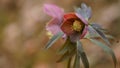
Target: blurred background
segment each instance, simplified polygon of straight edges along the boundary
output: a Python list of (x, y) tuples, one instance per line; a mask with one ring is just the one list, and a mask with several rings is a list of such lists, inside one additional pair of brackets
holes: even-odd
[[(82, 2), (84, 2), (88, 5), (91, 6), (93, 12), (92, 13), (93, 15), (90, 21), (91, 22), (95, 22), (101, 25), (103, 28), (108, 30), (111, 35), (115, 37), (115, 39), (113, 40), (111, 40), (112, 46), (113, 44), (112, 48), (114, 51), (118, 61), (118, 67), (120, 63), (120, 16), (120, 0), (0, 0), (0, 68), (66, 68), (66, 61), (61, 63), (56, 63), (56, 60), (61, 56), (57, 54), (57, 51), (61, 46), (63, 42), (64, 41), (60, 39), (59, 41), (55, 43), (53, 47), (47, 50), (45, 50), (43, 49), (49, 38), (46, 34), (45, 26), (47, 22), (52, 18), (43, 12), (43, 4), (48, 3), (56, 4), (66, 10), (64, 11), (66, 12), (70, 12), (74, 11), (73, 8), (74, 6), (78, 6), (79, 7)], [(110, 55), (109, 55), (105, 52), (99, 47), (91, 43), (90, 41), (86, 40), (82, 40), (82, 43), (83, 41), (85, 51), (89, 60), (90, 66), (90, 68), (114, 68), (112, 59)]]

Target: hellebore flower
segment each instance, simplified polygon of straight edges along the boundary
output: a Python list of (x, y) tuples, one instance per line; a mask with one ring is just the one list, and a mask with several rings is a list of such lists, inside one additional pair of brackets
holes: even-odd
[(44, 12), (53, 17), (53, 19), (47, 24), (46, 29), (54, 35), (60, 32), (64, 32), (64, 36), (69, 36), (71, 40), (71, 41), (75, 42), (76, 40), (80, 40), (79, 39), (84, 37), (87, 32), (88, 25), (88, 21), (81, 16), (80, 14), (72, 12), (70, 13), (64, 13), (64, 10), (63, 9), (56, 6), (52, 4), (45, 4), (44, 7)]
[(97, 41), (96, 37), (100, 37), (107, 45), (111, 45), (108, 39), (107, 40), (107, 35), (106, 35), (104, 30), (97, 24), (93, 23), (89, 23), (89, 21), (88, 21), (91, 17), (92, 13), (91, 12), (91, 8), (86, 5), (87, 4), (82, 3), (81, 6), (81, 8), (75, 8), (75, 12), (65, 13), (63, 9), (55, 5), (51, 4), (45, 4), (43, 8), (45, 13), (52, 17), (52, 19), (47, 23), (46, 28), (47, 31), (52, 33), (53, 35), (52, 37), (47, 44), (45, 48), (47, 49), (52, 46), (55, 41), (57, 41), (60, 37), (64, 37), (63, 38), (66, 42), (64, 43), (62, 48), (60, 48), (59, 53), (63, 55), (62, 56), (58, 61), (59, 62), (64, 60), (65, 59), (69, 59), (68, 62), (68, 68), (72, 67), (71, 66), (71, 59), (74, 58), (73, 56), (75, 56), (75, 57), (74, 63), (73, 68), (80, 68), (80, 58), (81, 58), (85, 68), (89, 68), (89, 65), (87, 57), (82, 47), (82, 43), (79, 41), (82, 39), (88, 39), (92, 42), (103, 48), (104, 50), (108, 52), (108, 54), (112, 55), (112, 57), (116, 68), (116, 58), (113, 51), (107, 46), (103, 43), (102, 43), (99, 41)]

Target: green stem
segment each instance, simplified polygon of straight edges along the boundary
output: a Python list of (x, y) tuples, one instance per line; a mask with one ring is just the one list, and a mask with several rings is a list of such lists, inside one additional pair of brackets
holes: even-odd
[(68, 61), (67, 68), (71, 68), (71, 63), (72, 57), (68, 59)]

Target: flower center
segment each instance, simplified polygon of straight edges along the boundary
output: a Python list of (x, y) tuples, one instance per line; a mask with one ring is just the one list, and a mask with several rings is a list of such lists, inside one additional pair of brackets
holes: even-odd
[(82, 29), (82, 23), (80, 21), (76, 20), (74, 21), (72, 26), (73, 30), (80, 32)]

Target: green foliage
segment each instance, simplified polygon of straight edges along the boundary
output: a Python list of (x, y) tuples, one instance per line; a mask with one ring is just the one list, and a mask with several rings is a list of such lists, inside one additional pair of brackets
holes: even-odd
[(52, 46), (63, 34), (64, 33), (60, 32), (59, 33), (53, 36), (46, 45), (45, 48), (46, 49), (50, 48)]
[(64, 59), (69, 59), (74, 56), (75, 52), (76, 54), (75, 50), (76, 52), (76, 46), (75, 48), (76, 43), (71, 42), (69, 37), (68, 39), (67, 37), (67, 39), (64, 45), (62, 45), (64, 46), (60, 48), (59, 53), (60, 54), (63, 56), (56, 62), (60, 62), (66, 60)]
[(104, 33), (100, 30), (102, 29), (96, 25), (91, 25), (91, 26), (102, 39), (109, 45), (111, 45)]
[(77, 41), (77, 50), (80, 56), (85, 68), (89, 68), (89, 63), (86, 55), (82, 47), (82, 45), (80, 41)]
[[(105, 51), (112, 56), (112, 60), (113, 58), (115, 68), (116, 68), (117, 60), (114, 53), (111, 48), (110, 49), (107, 45), (109, 45), (111, 45), (109, 41), (104, 33), (103, 31), (102, 33), (102, 29), (99, 25), (95, 24), (91, 24), (90, 26), (89, 24), (89, 30), (88, 30), (90, 35), (87, 37), (90, 41), (94, 43), (103, 48), (104, 52)], [(106, 46), (105, 44), (101, 42), (100, 42), (96, 39), (92, 37), (91, 39), (91, 36), (95, 36), (94, 37), (98, 36), (105, 41), (106, 44), (107, 42), (107, 44)], [(110, 35), (110, 37), (111, 37), (111, 36)]]
[(75, 57), (74, 65), (73, 68), (80, 68), (80, 57), (78, 53), (77, 53)]
[(68, 67), (66, 68), (70, 68), (71, 66), (71, 60), (73, 57), (74, 55), (75, 57), (73, 68), (80, 68), (80, 57), (83, 63), (85, 68), (89, 68), (89, 63), (86, 55), (82, 47), (82, 45), (80, 41), (78, 41), (75, 43), (71, 42), (69, 38), (68, 38), (63, 46), (59, 51), (59, 54), (62, 54), (62, 57), (56, 62), (60, 62), (63, 61), (67, 59), (69, 60), (68, 63)]
[(95, 39), (89, 39), (90, 41), (98, 45), (99, 46), (105, 51), (112, 56), (112, 60), (113, 58), (115, 68), (116, 68), (117, 60), (114, 53), (111, 48), (110, 48), (104, 44), (100, 42)]

